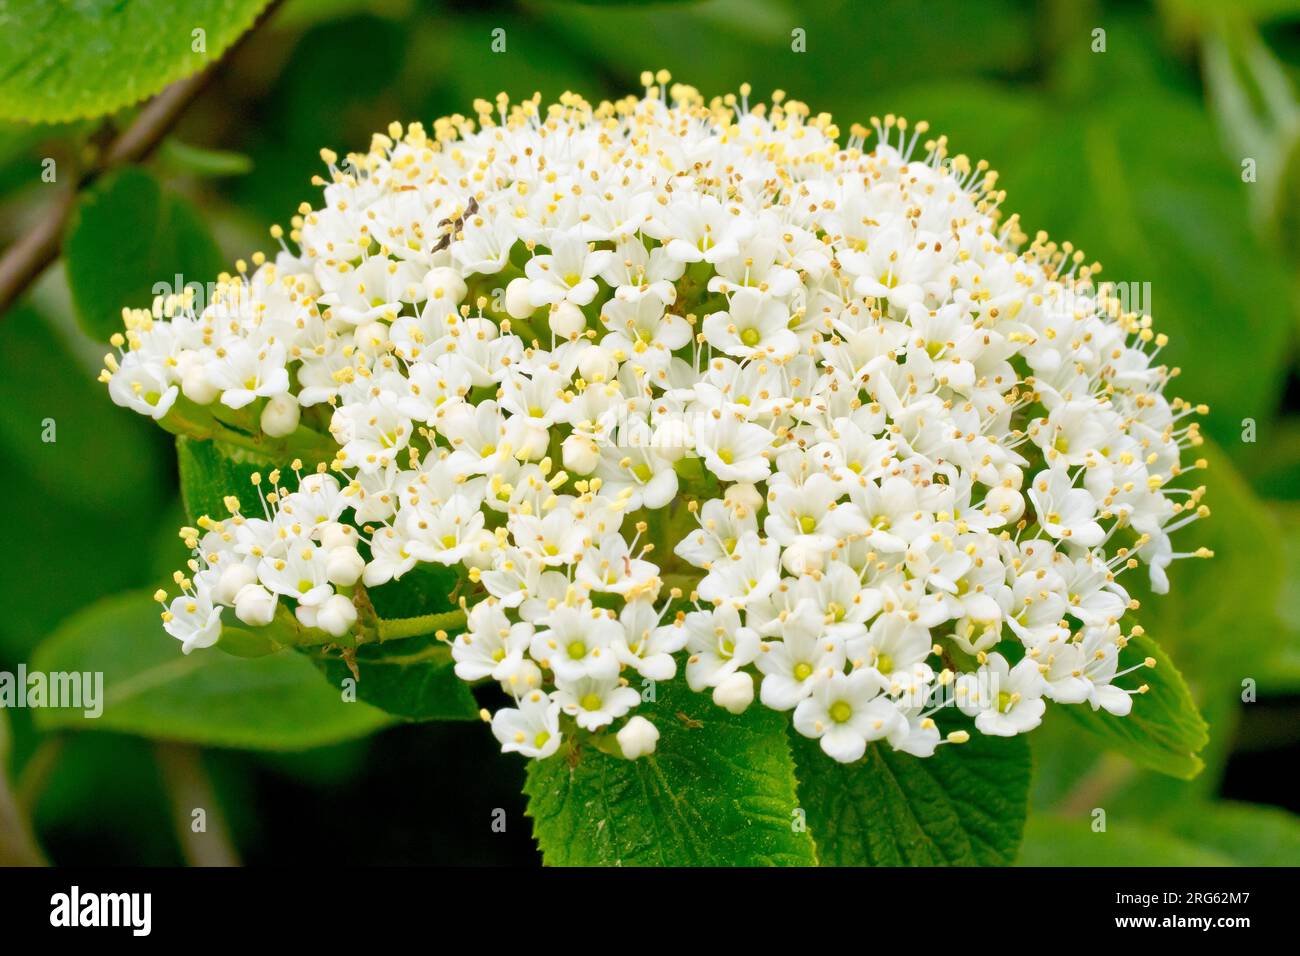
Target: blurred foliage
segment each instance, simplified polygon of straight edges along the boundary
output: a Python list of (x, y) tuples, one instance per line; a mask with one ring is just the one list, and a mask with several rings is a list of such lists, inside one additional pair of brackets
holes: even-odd
[[(1206, 485), (1213, 516), (1184, 535), (1216, 551), (1214, 561), (1176, 563), (1170, 596), (1157, 599), (1131, 579), (1141, 621), (1179, 667), (1210, 726), (1203, 773), (1186, 782), (1136, 766), (1054, 711), (1033, 738), (1032, 812), (1019, 862), (1031, 864), (1300, 863), (1300, 801), (1276, 768), (1300, 756), (1300, 378), (1297, 374), (1298, 296), (1300, 5), (1293, 0), (1116, 2), (714, 0), (652, 3), (288, 0), (213, 78), (147, 168), (101, 182), (64, 240), (68, 258), (1, 320), (0, 444), (8, 474), (0, 521), (13, 542), (0, 559), (0, 669), (52, 659), (78, 641), (104, 657), (104, 667), (150, 675), (120, 723), (61, 722), (56, 713), (10, 713), (9, 776), (55, 862), (179, 862), (181, 849), (163, 825), (169, 804), (148, 736), (164, 736), (210, 746), (204, 761), (244, 861), (522, 862), (538, 859), (523, 812), (523, 762), (500, 755), (484, 727), (463, 723), (405, 724), (322, 749), (385, 722), (331, 723), (336, 694), (303, 657), (295, 674), (259, 671), (256, 660), (182, 658), (158, 627), (145, 596), (185, 555), (174, 534), (181, 516), (172, 443), (136, 416), (116, 410), (94, 379), (120, 304), (147, 305), (150, 286), (210, 262), (214, 240), (226, 265), (270, 244), (265, 230), (314, 197), (319, 148), (362, 149), (389, 122), (468, 112), (474, 97), (576, 91), (593, 100), (636, 92), (641, 70), (664, 67), (710, 96), (751, 81), (759, 97), (779, 88), (846, 124), (891, 112), (929, 121), (958, 151), (989, 159), (1026, 231), (1044, 229), (1103, 263), (1102, 277), (1127, 286), (1171, 338), (1163, 357), (1182, 369), (1176, 393), (1209, 404)], [(116, 109), (109, 119), (29, 126), (0, 119), (0, 244), (14, 242), (46, 214), (58, 187), (42, 180), (42, 160), (56, 157), (63, 184), (109, 129), (125, 128), (137, 112), (130, 104), (219, 54), (263, 4), (232, 0), (82, 5), (97, 15), (151, 13), (168, 56), (119, 55), (113, 19), (88, 36), (84, 20), (44, 47), (14, 26), (39, 5), (45, 22), (56, 6), (0, 0), (0, 115), (58, 120)], [(207, 56), (176, 58), (169, 36), (207, 21)], [(223, 685), (205, 723), (172, 708), (178, 699), (215, 690)], [(434, 668), (395, 677), (395, 695), (436, 676)], [(296, 739), (274, 735), (305, 719), (312, 731)], [(284, 710), (265, 713), (261, 679)], [(258, 754), (270, 739), (301, 753)], [(506, 810), (506, 833), (490, 830), (494, 809)], [(506, 52), (491, 52), (494, 29), (505, 30)], [(1106, 833), (1094, 833), (1095, 809), (1106, 810)], [(793, 30), (803, 30), (807, 53), (792, 50)], [(58, 440), (42, 440), (51, 418)]]
[(151, 738), (214, 746), (276, 751), (307, 749), (367, 735), (390, 722), (390, 717), (362, 702), (345, 702), (337, 686), (322, 682), (309, 661), (297, 654), (270, 654), (249, 660), (222, 653), (176, 654), (177, 648), (158, 638), (158, 610), (148, 592), (129, 592), (101, 601), (65, 621), (32, 656), (31, 668), (45, 673), (86, 671), (103, 674), (102, 715), (92, 720), (83, 719), (83, 709), (44, 708), (35, 712), (36, 727), (47, 730), (73, 728), (134, 733)]
[[(128, 166), (81, 195), (78, 209), (64, 239), (63, 251), (68, 281), (78, 317), (88, 335), (105, 344), (111, 335), (122, 331), (122, 303), (148, 303), (160, 292), (179, 295), (184, 291), (184, 277), (213, 276), (213, 281), (224, 265), (219, 249), (199, 212), (181, 196), (165, 193), (156, 179), (141, 169)], [(197, 301), (206, 301), (200, 290)]]
[(106, 114), (153, 95), (172, 81), (193, 73), (231, 45), (253, 22), (268, 0), (132, 0), (128, 3), (97, 0), (72, 4), (30, 0), (8, 0), (0, 5), (0, 62), (6, 66), (0, 79), (0, 117), (32, 121), (59, 121)]

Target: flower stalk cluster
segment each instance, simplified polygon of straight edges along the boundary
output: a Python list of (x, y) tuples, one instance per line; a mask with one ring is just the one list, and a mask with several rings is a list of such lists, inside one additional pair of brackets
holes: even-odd
[(274, 258), (257, 255), (220, 281), (211, 302), (164, 296), (148, 311), (130, 311), (103, 376), (114, 399), (174, 430), (310, 460), (315, 470), (270, 473), (253, 510), (241, 501), (181, 532), (196, 554), (163, 618), (186, 652), (218, 642), (223, 622), (260, 629), (289, 614), (303, 631), (340, 644), (384, 636), (357, 616), (366, 592), (430, 563), (461, 570), (463, 627), (445, 627), (459, 677), (500, 683), (513, 701), (490, 718), (504, 750), (544, 759), (576, 732), (632, 759), (653, 750), (659, 731), (635, 711), (652, 683), (677, 676), (733, 714), (758, 705), (784, 712), (834, 760), (854, 762), (873, 740), (922, 757), (969, 731), (1014, 735), (1037, 726), (1049, 701), (1127, 714), (1137, 693), (1118, 657), (1134, 632), (1123, 574), (1142, 566), (1160, 593), (1177, 553), (1171, 535), (1208, 512), (1193, 473), (1199, 408), (1163, 394), (1173, 376), (1149, 317), (1127, 312), (1076, 249), (1022, 233), (987, 165), (949, 154), (946, 141), (891, 115), (842, 135), (829, 117), (775, 93), (770, 104), (750, 104), (748, 92), (706, 101), (693, 89), (647, 74), (645, 95), (593, 106), (571, 93), (552, 105), (479, 101), (476, 115), (392, 128), (344, 160), (324, 150), (323, 205), (301, 207)]

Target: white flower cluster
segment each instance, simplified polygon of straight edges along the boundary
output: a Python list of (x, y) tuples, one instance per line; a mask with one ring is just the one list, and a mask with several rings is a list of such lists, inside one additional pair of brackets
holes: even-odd
[(982, 734), (1015, 735), (1038, 725), (1048, 700), (1128, 713), (1136, 689), (1116, 686), (1129, 597), (1118, 576), (1145, 562), (1156, 592), (1166, 589), (1173, 531), (1207, 513), (1200, 487), (1175, 488), (1184, 449), (1199, 444), (1193, 406), (1161, 394), (1171, 376), (1148, 317), (1126, 313), (1073, 248), (1021, 235), (1016, 218), (1000, 219), (994, 174), (894, 116), (851, 131), (844, 146), (830, 118), (775, 93), (769, 106), (733, 96), (711, 100), (647, 74), (647, 95), (593, 107), (572, 94), (551, 106), (479, 102), (477, 123), (460, 116), (377, 135), (369, 151), (328, 162), (322, 209), (301, 208), (281, 254), (224, 278), (210, 304), (177, 295), (133, 313), (104, 374), (114, 399), (182, 432), (328, 438), (335, 457), (290, 492), (274, 474), (261, 517), (239, 514), (184, 531), (198, 555), (163, 618), (187, 650), (217, 641), (222, 606), (247, 626), (269, 623), (282, 601), (302, 624), (340, 637), (355, 625), (357, 590), (398, 579), (422, 561), (466, 568), (466, 625), (450, 640), (457, 675), (469, 682), (497, 681), (516, 702), (491, 718), (504, 749), (539, 758), (555, 753), (568, 732), (611, 733), (628, 758), (652, 751), (659, 731), (634, 711), (651, 682), (672, 679), (683, 662), (687, 684), (736, 714), (759, 698), (840, 762), (857, 760), (871, 740), (923, 757), (969, 734), (939, 727), (945, 708), (960, 709)]

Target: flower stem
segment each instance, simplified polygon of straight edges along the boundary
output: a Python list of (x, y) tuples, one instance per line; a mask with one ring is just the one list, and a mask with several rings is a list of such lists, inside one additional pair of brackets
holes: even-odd
[(256, 453), (271, 462), (281, 464), (300, 457), (309, 468), (321, 462), (332, 462), (337, 453), (337, 447), (331, 437), (302, 426), (288, 436), (277, 438), (243, 432), (216, 419), (209, 410), (181, 398), (158, 423), (166, 431), (198, 440), (211, 440)]
[(392, 640), (433, 634), (441, 630), (451, 630), (464, 626), (467, 617), (463, 608), (447, 612), (400, 619), (378, 619), (378, 635), (380, 641)]

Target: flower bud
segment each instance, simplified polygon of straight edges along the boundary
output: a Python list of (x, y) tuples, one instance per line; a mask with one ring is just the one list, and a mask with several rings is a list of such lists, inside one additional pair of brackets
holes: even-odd
[(755, 513), (760, 509), (764, 501), (763, 495), (759, 492), (755, 485), (750, 483), (737, 483), (728, 487), (724, 495), (724, 501), (730, 509), (743, 509), (748, 513)]
[(270, 437), (282, 437), (290, 434), (297, 429), (300, 418), (300, 408), (297, 401), (291, 394), (271, 396), (261, 414), (261, 430)]
[(570, 302), (564, 301), (552, 306), (548, 320), (549, 327), (556, 335), (563, 339), (570, 339), (584, 331), (587, 326), (586, 316), (579, 307)]
[(365, 561), (356, 548), (351, 546), (343, 546), (330, 550), (326, 562), (326, 578), (333, 584), (339, 586), (349, 586), (355, 584), (360, 577), (365, 567)]
[(562, 443), (562, 460), (565, 470), (576, 475), (587, 475), (594, 472), (600, 460), (599, 450), (594, 440), (584, 435), (572, 432)]
[(315, 626), (336, 637), (346, 634), (357, 619), (357, 611), (351, 600), (340, 594), (335, 594), (329, 598), (317, 609)]
[(473, 538), (463, 559), (463, 563), (470, 568), (477, 568), (481, 570), (489, 570), (494, 567), (497, 553), (497, 543), (495, 534), (487, 529), (481, 529)]
[(505, 294), (505, 310), (510, 317), (516, 319), (527, 319), (534, 313), (535, 309), (529, 297), (529, 283), (526, 278), (520, 277), (511, 281), (507, 286)]
[(613, 377), (617, 369), (617, 364), (606, 348), (596, 345), (592, 345), (582, 351), (578, 360), (578, 370), (583, 379), (589, 382), (597, 382), (606, 381)]
[(550, 441), (550, 433), (545, 425), (538, 420), (521, 416), (513, 416), (507, 421), (506, 438), (516, 458), (521, 461), (537, 461), (545, 457)]
[(338, 522), (331, 522), (320, 526), (320, 543), (325, 550), (330, 551), (344, 547), (355, 547), (358, 540), (357, 530), (351, 526)]
[(1008, 523), (1013, 523), (1019, 520), (1025, 509), (1025, 503), (1022, 494), (1017, 490), (1003, 486), (998, 486), (989, 490), (985, 498), (985, 507), (994, 515), (1001, 517)]
[(316, 610), (316, 627), (334, 637), (342, 637), (356, 621), (356, 606), (349, 600), (341, 594), (335, 594)]
[(615, 736), (623, 755), (631, 761), (654, 752), (660, 735), (657, 727), (647, 719), (638, 715), (630, 718), (626, 724)]
[(233, 605), (236, 597), (244, 586), (257, 583), (257, 575), (253, 568), (244, 563), (234, 563), (222, 570), (219, 576), (217, 584), (212, 590), (212, 602), (226, 605)]
[(782, 566), (790, 573), (796, 576), (800, 576), (820, 571), (824, 568), (826, 554), (823, 548), (804, 543), (804, 539), (800, 539), (785, 548), (781, 557)]
[(241, 588), (235, 598), (235, 615), (244, 624), (254, 627), (266, 626), (274, 619), (277, 603), (277, 597), (260, 584), (249, 584)]
[(432, 300), (444, 301), (453, 306), (459, 305), (468, 293), (467, 285), (456, 270), (448, 267), (438, 267), (429, 271), (424, 280), (425, 289)]
[(539, 667), (530, 659), (520, 656), (512, 656), (501, 662), (492, 672), (494, 679), (498, 680), (505, 691), (517, 696), (542, 684), (542, 673)]
[(384, 351), (389, 338), (389, 326), (381, 321), (371, 321), (357, 327), (354, 333), (354, 341), (358, 348), (364, 352), (374, 354)]
[(311, 628), (317, 627), (317, 620), (319, 607), (300, 604), (295, 608), (295, 615), (300, 624), (304, 627)]
[(182, 376), (181, 391), (186, 398), (199, 405), (206, 405), (214, 402), (221, 391), (209, 381), (202, 368), (195, 363), (189, 367)]
[(655, 429), (652, 442), (657, 455), (669, 462), (675, 462), (683, 458), (691, 447), (689, 426), (680, 415), (675, 415), (661, 421)]
[(754, 700), (754, 688), (752, 676), (743, 670), (727, 676), (714, 688), (712, 696), (715, 704), (734, 714), (743, 713)]

